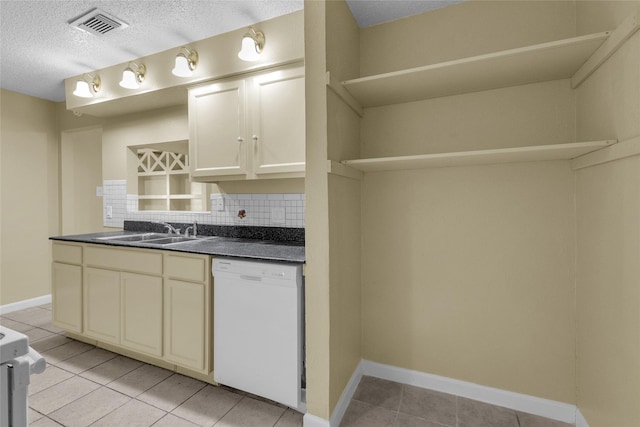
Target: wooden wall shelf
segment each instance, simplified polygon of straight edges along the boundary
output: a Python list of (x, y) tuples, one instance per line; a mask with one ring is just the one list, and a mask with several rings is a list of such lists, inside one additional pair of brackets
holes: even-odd
[(466, 58), (404, 70), (350, 80), (341, 83), (362, 107), (372, 107), (433, 98), (546, 81), (568, 78), (572, 77), (609, 36), (610, 31), (593, 34)]
[(616, 140), (606, 140), (602, 141), (595, 141), (522, 147), (432, 154), (363, 159), (341, 161), (343, 165), (365, 172), (372, 172), (459, 166), (479, 165), (505, 163), (557, 160), (569, 160), (616, 143)]

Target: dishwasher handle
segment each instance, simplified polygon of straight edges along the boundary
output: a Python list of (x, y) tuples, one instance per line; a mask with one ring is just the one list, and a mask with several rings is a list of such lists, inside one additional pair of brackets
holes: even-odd
[(245, 280), (260, 282), (262, 281), (262, 277), (261, 276), (257, 276), (241, 274), (239, 277), (240, 279)]

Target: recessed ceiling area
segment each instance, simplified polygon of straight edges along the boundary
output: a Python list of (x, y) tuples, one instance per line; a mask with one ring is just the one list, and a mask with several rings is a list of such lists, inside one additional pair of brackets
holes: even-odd
[[(0, 0), (0, 88), (57, 102), (65, 101), (64, 82), (66, 78), (122, 63), (244, 27), (303, 9), (303, 0), (158, 0), (154, 2), (122, 0), (66, 0), (30, 1)], [(457, 3), (463, 0), (346, 0), (360, 28), (365, 27)], [(70, 23), (95, 7), (127, 23), (126, 28), (97, 35), (74, 28)]]

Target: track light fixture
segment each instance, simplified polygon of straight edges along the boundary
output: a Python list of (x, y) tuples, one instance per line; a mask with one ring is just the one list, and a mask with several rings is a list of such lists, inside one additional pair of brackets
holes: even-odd
[(123, 72), (122, 79), (119, 84), (121, 87), (129, 89), (138, 89), (145, 78), (146, 70), (146, 66), (143, 64), (139, 64), (135, 62), (130, 62)]
[(175, 61), (175, 65), (171, 73), (179, 77), (189, 77), (193, 75), (193, 71), (197, 68), (198, 62), (198, 55), (197, 51), (193, 49), (189, 49), (185, 47), (181, 47), (180, 53), (176, 56)]
[(92, 98), (95, 93), (99, 92), (101, 85), (101, 80), (98, 75), (88, 74), (83, 74), (82, 78), (77, 81), (75, 91), (74, 89), (73, 95), (84, 98)]
[(263, 33), (259, 31), (257, 33), (252, 25), (247, 33), (243, 36), (242, 41), (241, 49), (238, 54), (238, 56), (241, 60), (250, 62), (258, 60), (262, 51), (263, 51), (265, 42), (265, 37)]

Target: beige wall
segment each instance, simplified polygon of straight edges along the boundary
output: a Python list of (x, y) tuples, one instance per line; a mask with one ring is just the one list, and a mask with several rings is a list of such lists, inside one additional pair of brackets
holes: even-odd
[[(362, 357), (361, 272), (361, 185), (360, 181), (334, 175), (328, 175), (329, 218), (330, 298), (330, 380), (329, 409), (333, 409)], [(326, 3), (327, 69), (338, 81), (359, 77), (359, 30), (344, 0)], [(360, 128), (358, 116), (329, 89), (325, 88), (327, 99), (327, 139), (328, 149), (326, 158), (336, 160), (359, 156)]]
[(104, 180), (118, 180), (127, 179), (127, 162), (128, 146), (184, 140), (188, 140), (188, 119), (186, 106), (180, 106), (123, 116), (118, 116), (107, 120), (103, 129), (102, 164)]
[(556, 80), (550, 82), (538, 83), (393, 105), (367, 109), (362, 122), (362, 150), (364, 158), (464, 151), (573, 142), (575, 130), (574, 121), (574, 97), (569, 80)]
[(484, 385), (574, 404), (573, 244), (574, 240), (573, 176), (567, 161), (557, 161), (366, 174), (363, 186), (363, 357), (369, 360)]
[(103, 187), (102, 172), (102, 129), (99, 127), (72, 131), (61, 132), (61, 156), (60, 160), (61, 198), (61, 234), (66, 235), (94, 232), (103, 230), (103, 198), (96, 194), (97, 187)]
[[(640, 416), (640, 334), (640, 222), (640, 157), (636, 156), (576, 171), (577, 237), (577, 405), (591, 427), (637, 427)], [(639, 31), (599, 69), (577, 89), (577, 136), (583, 138), (616, 138), (623, 142), (640, 135), (640, 33)], [(614, 28), (634, 12), (640, 15), (640, 2), (603, 2), (577, 1), (578, 32), (583, 33)]]
[(362, 356), (361, 346), (360, 249), (361, 242), (360, 225), (360, 181), (327, 174), (327, 159), (337, 160), (359, 154), (359, 118), (326, 87), (326, 71), (339, 80), (358, 76), (358, 28), (345, 2), (340, 0), (327, 2), (305, 1), (306, 120), (307, 124), (305, 193), (306, 199), (307, 273), (306, 277), (307, 389), (307, 412), (328, 420)]
[(0, 181), (1, 216), (0, 231), (0, 306), (50, 294), (50, 246), (48, 237), (59, 233), (58, 173), (59, 135), (56, 120), (56, 107), (54, 103), (1, 89), (0, 96), (0, 150), (1, 154)]
[[(575, 404), (574, 245), (575, 232), (573, 174), (567, 161), (557, 161), (365, 174), (362, 190), (362, 283), (363, 357), (373, 361), (554, 400)], [(368, 109), (362, 120), (362, 157), (416, 154), (574, 142), (574, 96), (567, 79)], [(361, 75), (365, 75), (574, 36), (575, 32), (574, 2), (478, 2), (464, 4), (361, 30)], [(417, 53), (401, 47), (417, 36), (423, 41)]]
[(436, 10), (420, 15), (361, 29), (361, 76), (364, 76), (432, 64), (446, 61), (571, 37), (575, 35), (575, 10), (573, 1), (508, 1), (474, 0)]
[(306, 266), (305, 288), (306, 308), (306, 363), (307, 385), (307, 412), (323, 419), (328, 419), (331, 414), (329, 390), (330, 384), (330, 292), (329, 233), (328, 179), (326, 172), (327, 141), (326, 52), (326, 5), (324, 1), (305, 0), (304, 9), (304, 28), (305, 34), (306, 160), (305, 182)]

